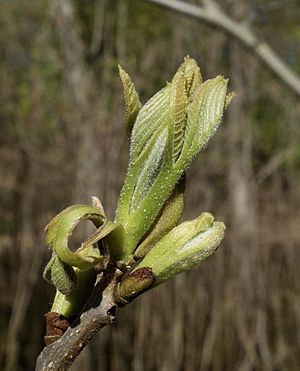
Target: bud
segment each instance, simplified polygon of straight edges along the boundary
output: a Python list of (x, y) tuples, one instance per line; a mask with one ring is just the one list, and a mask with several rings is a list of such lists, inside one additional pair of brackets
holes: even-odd
[(222, 119), (225, 106), (227, 85), (228, 81), (221, 76), (216, 76), (218, 77), (206, 81), (197, 87), (194, 93), (193, 98), (187, 109), (187, 118), (184, 144), (182, 150), (182, 155), (178, 162), (178, 166), (185, 166), (206, 146), (208, 142), (215, 133)]
[(117, 208), (116, 221), (123, 224), (128, 240), (128, 247), (127, 256), (133, 253), (153, 224), (166, 201), (171, 194), (183, 173), (192, 160), (197, 154), (204, 147), (215, 132), (222, 119), (226, 96), (227, 80), (220, 76), (202, 83), (200, 70), (195, 61), (187, 57), (176, 73), (171, 83), (154, 95), (139, 111), (131, 133), (130, 160), (129, 167)]
[(116, 296), (116, 300), (121, 302), (126, 301), (124, 302), (129, 302), (150, 288), (155, 282), (155, 278), (150, 268), (145, 267), (143, 268), (137, 269), (128, 276), (124, 278), (122, 282), (119, 284), (118, 291)]
[(137, 270), (147, 267), (151, 269), (155, 277), (155, 285), (158, 285), (170, 278), (184, 271), (189, 270), (212, 254), (219, 245), (224, 236), (225, 227), (223, 223), (219, 222), (214, 222), (213, 216), (209, 213), (202, 213), (199, 217), (191, 221), (185, 222), (176, 227), (154, 246), (134, 270), (133, 273)]

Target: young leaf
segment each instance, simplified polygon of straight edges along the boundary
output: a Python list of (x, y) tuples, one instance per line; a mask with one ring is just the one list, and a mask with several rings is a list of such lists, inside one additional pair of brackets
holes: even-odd
[(97, 235), (98, 240), (102, 240), (104, 247), (107, 249), (109, 257), (108, 258), (110, 262), (116, 262), (122, 259), (126, 252), (127, 248), (127, 241), (125, 232), (123, 227), (121, 224), (112, 222), (108, 220), (101, 232)]
[(182, 151), (182, 155), (179, 161), (183, 164), (187, 164), (197, 155), (200, 150), (204, 148), (216, 131), (222, 119), (226, 97), (227, 83), (228, 81), (221, 76), (217, 76), (216, 78), (209, 80), (198, 86), (194, 93), (193, 98), (187, 108), (187, 124), (185, 133), (184, 144)]
[(77, 287), (71, 292), (65, 295), (58, 291), (56, 293), (52, 307), (50, 312), (54, 312), (62, 314), (65, 318), (70, 318), (78, 314), (82, 309), (86, 301), (90, 295), (93, 289), (96, 279), (96, 273), (94, 268), (83, 270), (75, 268)]
[(136, 180), (136, 184), (132, 194), (130, 206), (130, 210), (133, 211), (139, 208), (142, 200), (146, 195), (150, 189), (154, 182), (157, 177), (157, 175), (160, 171), (163, 163), (163, 156), (168, 137), (167, 129), (164, 129), (161, 133), (157, 133), (158, 135), (155, 140), (153, 147), (149, 147), (149, 151), (141, 169)]
[(177, 226), (182, 214), (184, 204), (184, 200), (185, 180), (185, 176), (184, 176), (177, 185), (169, 198), (165, 203), (159, 215), (150, 229), (142, 242), (138, 246), (134, 253), (135, 260), (138, 260), (142, 258), (152, 249), (155, 244), (171, 230), (176, 226)]
[(137, 116), (142, 106), (140, 102), (138, 94), (135, 89), (134, 85), (132, 82), (130, 77), (119, 64), (119, 74), (122, 81), (124, 90), (125, 110), (125, 125), (128, 137), (130, 138), (133, 126)]
[(115, 220), (123, 225), (128, 239), (128, 246), (127, 257), (133, 253), (148, 231), (188, 165), (200, 150), (204, 147), (215, 132), (222, 119), (226, 96), (227, 80), (220, 76), (202, 83), (200, 71), (195, 61), (187, 57), (175, 75), (171, 83), (154, 95), (141, 109), (136, 120), (131, 137), (130, 162), (128, 171), (119, 201)]
[(83, 254), (79, 254), (70, 250), (68, 246), (68, 240), (74, 229), (80, 221), (88, 219), (92, 221), (96, 227), (100, 227), (106, 220), (99, 209), (90, 206), (82, 205), (74, 205), (60, 212), (46, 227), (46, 241), (49, 247), (51, 247), (62, 262), (70, 266), (74, 266), (82, 269), (86, 269), (96, 264), (102, 260), (98, 249), (94, 249), (93, 255), (89, 249), (89, 256), (83, 256)]
[(53, 263), (51, 267), (51, 283), (63, 294), (68, 294), (72, 292), (77, 286), (77, 278), (74, 269), (70, 266), (64, 263), (55, 255), (54, 254), (54, 258)]
[(157, 134), (165, 131), (164, 129), (168, 128), (171, 114), (170, 106), (171, 94), (171, 85), (169, 84), (162, 89), (151, 98), (141, 109), (138, 115), (132, 132), (130, 152), (130, 164), (133, 164), (137, 162), (143, 154), (151, 149), (156, 141)]
[(155, 285), (159, 285), (166, 280), (182, 272), (190, 269), (213, 253), (223, 239), (225, 228), (224, 224), (220, 222), (214, 222), (213, 216), (208, 213), (203, 213), (197, 218), (191, 221), (185, 222), (176, 227), (155, 245), (133, 271), (147, 267), (151, 269), (155, 277)]
[(188, 97), (192, 97), (196, 88), (202, 83), (202, 78), (199, 66), (198, 66), (196, 61), (188, 56), (185, 58), (183, 63), (179, 68), (177, 72), (174, 77), (175, 77), (177, 73), (183, 73), (184, 75), (186, 84), (185, 85), (185, 89), (188, 96)]

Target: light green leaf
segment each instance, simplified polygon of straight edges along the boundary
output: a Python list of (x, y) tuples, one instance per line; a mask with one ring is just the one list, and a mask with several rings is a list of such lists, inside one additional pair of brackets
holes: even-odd
[(136, 181), (136, 185), (133, 192), (130, 206), (130, 210), (137, 210), (142, 200), (146, 195), (149, 191), (155, 180), (162, 166), (163, 162), (163, 156), (168, 137), (167, 127), (159, 134), (154, 143), (152, 147), (149, 148), (149, 152), (147, 157), (139, 173)]
[(124, 90), (125, 110), (125, 125), (128, 136), (130, 138), (133, 127), (137, 116), (142, 106), (140, 102), (138, 94), (135, 89), (134, 85), (132, 82), (130, 77), (119, 64), (119, 74), (122, 81)]
[(227, 83), (228, 81), (221, 76), (217, 76), (216, 78), (206, 81), (195, 90), (192, 101), (187, 108), (187, 123), (184, 142), (181, 159), (180, 160), (183, 164), (188, 163), (197, 155), (199, 151), (205, 147), (208, 142), (215, 133), (222, 119), (226, 97)]
[(179, 156), (181, 152), (183, 144), (184, 138), (185, 129), (186, 121), (186, 110), (188, 101), (188, 97), (185, 86), (187, 85), (186, 81), (185, 76), (183, 71), (178, 71), (175, 75), (172, 81), (171, 100), (171, 105), (172, 109), (174, 130), (173, 135), (173, 147), (172, 154), (173, 163), (175, 163)]
[(137, 117), (131, 136), (130, 163), (117, 208), (116, 221), (123, 225), (128, 239), (128, 249), (126, 257), (130, 256), (141, 242), (153, 224), (158, 215), (186, 168), (201, 149), (203, 149), (215, 132), (222, 119), (226, 96), (227, 80), (220, 76), (202, 83), (202, 79), (199, 68), (194, 60), (187, 58), (179, 68), (172, 81), (151, 98), (141, 109)]
[(68, 265), (77, 267), (82, 269), (86, 269), (102, 260), (99, 250), (95, 247), (93, 255), (90, 250), (88, 256), (83, 256), (83, 254), (79, 254), (70, 250), (68, 244), (68, 240), (74, 229), (79, 222), (87, 219), (92, 221), (97, 228), (104, 223), (106, 219), (98, 209), (91, 206), (81, 205), (74, 205), (60, 212), (46, 227), (46, 242), (53, 250), (62, 262)]
[(155, 244), (171, 230), (176, 226), (177, 226), (182, 214), (184, 203), (185, 177), (184, 175), (183, 177), (177, 185), (171, 195), (165, 203), (160, 213), (153, 224), (143, 240), (138, 246), (134, 254), (135, 259), (138, 260), (142, 258), (152, 249)]
[(203, 213), (197, 218), (191, 221), (185, 222), (176, 227), (154, 246), (134, 270), (146, 267), (150, 268), (155, 276), (155, 285), (159, 285), (166, 280), (173, 277), (177, 274), (192, 268), (213, 253), (223, 239), (225, 228), (224, 224), (220, 222), (214, 222), (213, 216), (208, 213)]
[(54, 254), (52, 263), (51, 268), (51, 283), (63, 294), (68, 294), (72, 292), (77, 286), (77, 278), (74, 269), (70, 266), (64, 263)]
[(170, 108), (171, 90), (171, 85), (169, 84), (157, 93), (143, 106), (138, 115), (132, 132), (130, 152), (130, 163), (133, 164), (137, 162), (143, 154), (151, 149), (155, 143), (152, 139), (156, 137), (158, 133), (160, 133), (169, 126), (171, 112)]
[(186, 92), (189, 98), (193, 96), (194, 92), (198, 86), (202, 83), (202, 78), (199, 66), (198, 66), (196, 61), (188, 56), (185, 58), (183, 63), (179, 68), (177, 72), (174, 77), (179, 73), (183, 73), (185, 78), (185, 83), (186, 81), (185, 88)]
[(107, 249), (108, 254), (108, 258), (110, 262), (116, 262), (122, 259), (126, 252), (127, 248), (127, 241), (125, 232), (123, 227), (121, 224), (112, 222), (108, 220), (101, 233), (96, 237), (100, 240), (101, 239), (105, 248)]

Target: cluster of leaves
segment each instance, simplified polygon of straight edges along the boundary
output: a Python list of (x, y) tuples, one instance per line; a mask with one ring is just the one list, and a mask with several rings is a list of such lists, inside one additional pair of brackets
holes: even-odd
[[(190, 269), (211, 254), (219, 245), (223, 237), (225, 228), (224, 223), (216, 222), (210, 213), (203, 213), (198, 218), (178, 225), (183, 209), (183, 196), (185, 188), (185, 170), (192, 160), (206, 145), (220, 124), (223, 113), (232, 96), (226, 95), (227, 80), (220, 76), (203, 82), (199, 67), (193, 59), (187, 57), (176, 73), (171, 82), (158, 92), (143, 106), (128, 74), (120, 67), (119, 71), (123, 84), (126, 110), (125, 115), (125, 124), (130, 143), (130, 158), (128, 170), (116, 212), (115, 222), (107, 220), (101, 201), (93, 198), (93, 206), (81, 205), (74, 205), (62, 211), (46, 226), (47, 244), (53, 249), (53, 255), (44, 272), (44, 277), (56, 286), (57, 292), (52, 309), (68, 318), (76, 314), (81, 310), (95, 283), (97, 272), (102, 271), (104, 275), (108, 266), (118, 267), (123, 273), (117, 286), (116, 295), (117, 299), (127, 302), (147, 289), (158, 285), (179, 273)], [(68, 240), (79, 221), (91, 219), (97, 230), (74, 252), (69, 249)]]

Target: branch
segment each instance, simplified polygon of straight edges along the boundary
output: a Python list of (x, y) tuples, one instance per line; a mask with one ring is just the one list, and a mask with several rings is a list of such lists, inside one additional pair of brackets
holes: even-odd
[(293, 155), (294, 150), (292, 147), (291, 149), (282, 151), (273, 156), (259, 171), (256, 175), (254, 179), (253, 179), (257, 185), (259, 185), (264, 182), (264, 180), (268, 178), (270, 176), (275, 172), (276, 172), (279, 167), (283, 165), (285, 161), (289, 158), (289, 156)]
[(183, 1), (175, 0), (145, 0), (187, 16), (204, 22), (209, 26), (215, 27), (225, 32), (233, 37), (246, 47), (251, 50), (256, 57), (261, 61), (285, 84), (295, 93), (300, 97), (300, 78), (275, 52), (266, 42), (260, 41), (256, 35), (245, 24), (235, 21), (225, 14), (213, 0), (205, 1), (203, 6), (201, 7), (185, 3)]
[[(43, 370), (60, 371), (67, 370), (94, 335), (102, 328), (112, 323), (115, 319), (114, 313), (117, 307), (113, 298), (113, 293), (116, 282), (112, 281), (107, 285), (107, 279), (104, 278), (103, 280), (99, 281), (95, 288), (87, 305), (86, 309), (76, 321), (71, 325), (60, 339), (44, 348), (44, 349), (39, 356), (36, 363), (36, 371), (45, 371)], [(107, 286), (104, 291), (102, 287)]]

